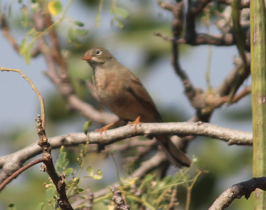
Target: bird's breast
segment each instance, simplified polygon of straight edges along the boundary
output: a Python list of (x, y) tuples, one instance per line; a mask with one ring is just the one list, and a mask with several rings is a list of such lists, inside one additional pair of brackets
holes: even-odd
[(100, 69), (97, 69), (94, 80), (96, 92), (99, 98), (101, 103), (102, 103), (110, 109), (110, 105), (123, 106), (125, 99), (124, 101), (123, 91), (120, 89), (124, 88), (124, 84), (121, 79), (119, 79), (120, 76), (117, 71), (104, 71)]

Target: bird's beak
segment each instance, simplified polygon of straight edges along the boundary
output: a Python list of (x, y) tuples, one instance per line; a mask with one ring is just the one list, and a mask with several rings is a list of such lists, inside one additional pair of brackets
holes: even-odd
[(91, 60), (92, 56), (90, 55), (84, 55), (82, 59), (83, 60), (87, 61)]

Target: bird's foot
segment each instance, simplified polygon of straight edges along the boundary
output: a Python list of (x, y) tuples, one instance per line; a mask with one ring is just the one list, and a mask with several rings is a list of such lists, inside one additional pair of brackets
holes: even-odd
[(100, 129), (96, 129), (95, 131), (99, 132), (100, 136), (100, 138), (98, 146), (98, 152), (99, 152), (105, 149), (105, 146), (103, 142), (102, 132), (105, 132), (110, 128), (116, 124), (114, 123), (110, 123), (112, 124), (109, 124), (105, 126)]
[(139, 123), (140, 125), (140, 122), (141, 116), (138, 116), (135, 121), (129, 123), (129, 124), (133, 124), (134, 126), (134, 134), (136, 134), (136, 128)]

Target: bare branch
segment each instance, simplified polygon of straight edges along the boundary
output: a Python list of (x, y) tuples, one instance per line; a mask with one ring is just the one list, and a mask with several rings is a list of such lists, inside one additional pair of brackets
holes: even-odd
[(41, 158), (34, 160), (20, 168), (14, 173), (2, 182), (0, 186), (0, 191), (9, 183), (14, 179), (20, 174), (24, 171), (33, 166), (44, 161), (45, 159), (46, 158), (42, 157)]
[[(138, 125), (135, 134), (133, 125), (128, 125), (107, 131), (102, 134), (102, 141), (100, 140), (100, 136), (99, 132), (90, 132), (87, 137), (84, 133), (76, 133), (68, 134), (50, 138), (49, 141), (53, 149), (54, 148), (58, 148), (63, 145), (66, 146), (72, 146), (86, 143), (89, 137), (89, 144), (100, 144), (109, 145), (120, 140), (131, 137), (141, 135), (154, 136), (160, 134), (178, 135), (185, 136), (205, 136), (219, 139), (225, 141), (230, 145), (236, 144), (237, 145), (252, 145), (252, 133), (248, 132), (240, 131), (200, 122), (196, 123), (182, 122), (184, 123), (141, 123), (139, 127)], [(33, 157), (41, 153), (41, 149), (35, 144), (33, 144), (12, 154), (6, 156), (0, 157), (0, 168), (4, 168), (0, 176), (0, 182), (3, 182), (8, 176), (16, 171), (24, 162)]]
[(46, 120), (45, 111), (44, 101), (42, 96), (36, 87), (30, 79), (19, 69), (12, 69), (8, 68), (0, 67), (0, 70), (3, 71), (9, 71), (16, 72), (20, 74), (21, 74), (22, 78), (23, 78), (30, 84), (32, 88), (35, 92), (39, 99), (41, 114), (43, 121), (42, 120), (43, 124), (43, 128), (45, 128), (45, 124)]
[(121, 197), (121, 192), (113, 186), (110, 186), (111, 190), (113, 194), (112, 200), (116, 205), (116, 209), (119, 210), (129, 210), (130, 208), (130, 206), (126, 205), (124, 200), (122, 196)]
[(266, 191), (266, 177), (261, 177), (259, 178), (254, 178), (247, 181), (236, 184), (224, 191), (214, 202), (209, 209), (210, 210), (222, 210), (228, 207), (235, 199), (240, 199), (243, 195), (247, 199), (249, 198), (251, 193), (256, 190), (256, 193), (261, 193), (258, 191), (262, 190)]

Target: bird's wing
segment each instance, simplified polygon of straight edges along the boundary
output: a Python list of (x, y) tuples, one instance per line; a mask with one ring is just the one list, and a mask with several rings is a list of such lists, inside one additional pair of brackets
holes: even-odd
[(158, 122), (162, 122), (163, 121), (153, 101), (145, 88), (144, 88), (139, 79), (130, 72), (130, 84), (128, 88), (128, 90), (141, 104), (153, 113), (155, 117)]

